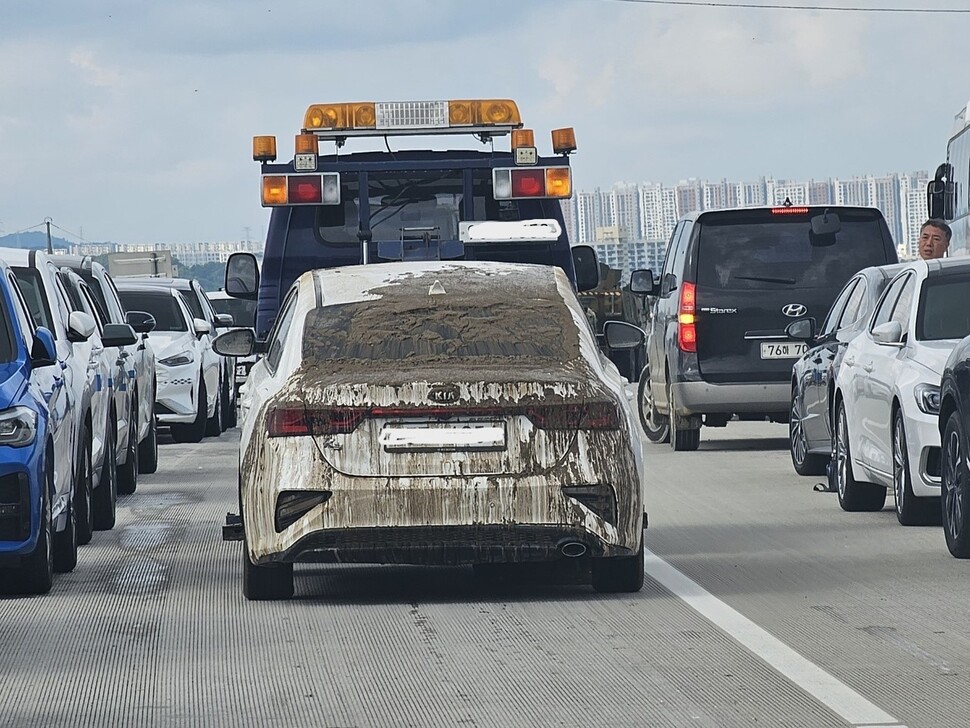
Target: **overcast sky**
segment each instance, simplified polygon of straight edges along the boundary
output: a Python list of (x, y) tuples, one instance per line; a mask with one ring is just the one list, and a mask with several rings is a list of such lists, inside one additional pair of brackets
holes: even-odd
[[(607, 0), (49, 0), (38, 2), (4, 0), (0, 34), (0, 233), (13, 233), (52, 218), (55, 224), (95, 242), (189, 242), (263, 236), (268, 216), (258, 200), (258, 165), (251, 160), (251, 136), (274, 133), (287, 160), (308, 104), (331, 101), (509, 97), (517, 100), (527, 126), (534, 128), (540, 152), (550, 152), (549, 129), (574, 125), (580, 149), (573, 159), (576, 188), (609, 187), (614, 181), (675, 183), (687, 177), (753, 179), (763, 175), (799, 179), (930, 169), (942, 161), (954, 114), (970, 100), (970, 15), (927, 15), (678, 7)], [(968, 8), (967, 0), (827, 0), (827, 4)]]

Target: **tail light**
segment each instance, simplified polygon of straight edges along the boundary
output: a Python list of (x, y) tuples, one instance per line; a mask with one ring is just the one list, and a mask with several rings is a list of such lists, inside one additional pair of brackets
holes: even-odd
[(620, 428), (619, 415), (616, 408), (611, 402), (595, 401), (584, 404), (562, 404), (533, 406), (526, 408), (524, 413), (537, 428), (550, 430), (616, 430)]
[(268, 415), (267, 428), (269, 437), (299, 436), (345, 434), (353, 432), (364, 418), (366, 411), (358, 408), (329, 408), (309, 410), (295, 406), (294, 408), (278, 408), (271, 411)]
[(697, 343), (696, 322), (696, 288), (694, 283), (684, 282), (681, 287), (680, 291), (678, 321), (678, 347), (685, 352), (696, 352)]

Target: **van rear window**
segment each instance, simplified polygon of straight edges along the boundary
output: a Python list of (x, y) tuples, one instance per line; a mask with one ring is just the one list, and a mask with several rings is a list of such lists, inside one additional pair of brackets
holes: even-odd
[(822, 213), (824, 209), (813, 209), (807, 214), (773, 215), (768, 210), (740, 211), (702, 216), (699, 222), (696, 284), (709, 288), (752, 290), (794, 286), (802, 288), (841, 288), (850, 277), (864, 267), (889, 263), (887, 251), (888, 230), (882, 217), (867, 210), (831, 210), (841, 219), (841, 230), (826, 239), (815, 238), (811, 230), (811, 217)]

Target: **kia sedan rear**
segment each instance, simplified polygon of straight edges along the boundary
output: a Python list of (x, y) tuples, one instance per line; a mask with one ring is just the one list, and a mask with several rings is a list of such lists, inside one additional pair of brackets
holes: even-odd
[[(240, 533), (245, 538), (244, 591), (249, 599), (288, 598), (293, 592), (293, 563), (303, 561), (423, 564), (478, 564), (589, 558), (594, 588), (603, 591), (638, 591), (643, 581), (642, 465), (635, 418), (623, 389), (625, 381), (599, 349), (566, 276), (558, 268), (490, 263), (424, 263), (359, 266), (306, 273), (291, 288), (241, 400)], [(237, 329), (218, 338), (217, 351), (242, 357), (251, 352), (252, 331)]]

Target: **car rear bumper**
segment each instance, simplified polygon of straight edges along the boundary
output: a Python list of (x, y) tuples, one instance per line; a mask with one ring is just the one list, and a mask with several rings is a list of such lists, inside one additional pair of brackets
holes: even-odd
[(678, 382), (671, 385), (677, 406), (677, 414), (684, 416), (707, 413), (788, 414), (791, 400), (791, 386), (789, 382), (771, 383), (748, 383), (712, 384), (702, 381)]

